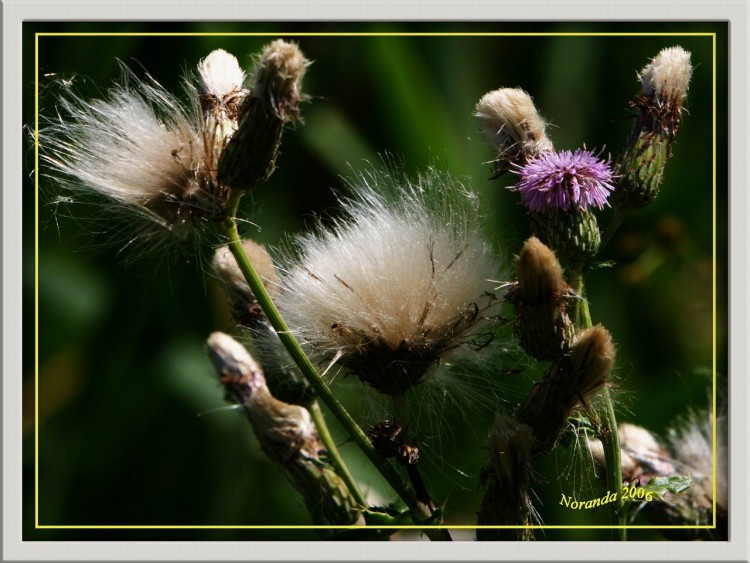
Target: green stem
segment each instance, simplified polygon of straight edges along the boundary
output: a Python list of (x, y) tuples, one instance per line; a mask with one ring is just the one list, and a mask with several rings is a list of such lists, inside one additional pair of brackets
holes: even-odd
[[(607, 491), (616, 493), (618, 500), (610, 504), (610, 514), (612, 524), (621, 526), (613, 531), (614, 539), (621, 541), (626, 541), (627, 535), (627, 512), (625, 504), (620, 497), (623, 480), (622, 473), (621, 450), (619, 440), (617, 423), (613, 403), (607, 386), (605, 384), (602, 394), (605, 406), (599, 433), (599, 437), (602, 443), (605, 456)], [(593, 326), (587, 299), (585, 293), (585, 286), (582, 272), (578, 272), (573, 276), (574, 284), (578, 297), (575, 314), (575, 325), (585, 329)]]
[[(427, 521), (433, 516), (429, 507), (419, 501), (395, 468), (384, 458), (376, 452), (367, 436), (333, 394), (293, 336), (265, 288), (260, 277), (247, 257), (240, 238), (235, 217), (241, 193), (236, 191), (227, 207), (227, 216), (222, 223), (222, 230), (228, 241), (228, 246), (257, 301), (291, 357), (315, 392), (354, 441), (411, 511), (416, 521)], [(451, 541), (450, 535), (446, 529), (425, 529), (425, 534), (432, 540)]]
[(326, 448), (329, 459), (339, 475), (347, 485), (350, 491), (362, 508), (366, 509), (368, 505), (366, 500), (358, 485), (341, 455), (331, 435), (319, 404), (317, 400), (313, 400), (307, 407), (315, 424), (321, 439)]

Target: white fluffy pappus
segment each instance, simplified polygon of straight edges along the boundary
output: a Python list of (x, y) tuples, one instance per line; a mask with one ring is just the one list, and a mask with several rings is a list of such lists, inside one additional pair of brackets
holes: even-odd
[(499, 175), (509, 169), (510, 164), (522, 165), (529, 159), (547, 151), (553, 150), (553, 145), (546, 133), (546, 123), (539, 114), (529, 94), (518, 88), (501, 88), (487, 93), (477, 102), (474, 115), (484, 135), (497, 154), (495, 175)]
[[(141, 79), (123, 64), (121, 80), (110, 88), (102, 99), (87, 100), (70, 87), (56, 99), (56, 114), (40, 116), (39, 142), (41, 173), (72, 194), (74, 201), (96, 203), (100, 209), (97, 215), (108, 234), (115, 237), (125, 235), (126, 245), (149, 247), (170, 241), (181, 242), (198, 233), (209, 223), (221, 218), (229, 192), (216, 181), (217, 164), (225, 134), (216, 130), (224, 125), (201, 105), (201, 93), (211, 69), (202, 61), (198, 68), (202, 78), (188, 77), (184, 80), (186, 104), (167, 91), (149, 75)], [(125, 217), (128, 224), (116, 234), (110, 221), (114, 217)]]
[[(669, 430), (668, 441), (675, 459), (683, 465), (682, 470), (688, 472), (694, 479), (694, 496), (709, 507), (715, 499), (717, 513), (725, 517), (728, 511), (728, 467), (727, 416), (723, 415), (713, 417), (710, 411), (706, 412), (699, 411), (690, 413), (677, 421)], [(715, 459), (713, 448), (714, 422), (716, 426)], [(713, 484), (714, 466), (714, 458), (715, 462), (716, 483), (715, 488)]]
[(692, 74), (691, 53), (678, 46), (663, 49), (638, 75), (641, 82), (644, 94), (652, 94), (681, 103), (686, 98), (690, 79)]
[(314, 358), (326, 365), (338, 364), (384, 394), (401, 394), (422, 381), (445, 355), (461, 350), (479, 350), (492, 339), (499, 302), (492, 292), (500, 272), (499, 264), (482, 235), (478, 198), (450, 176), (431, 169), (414, 181), (375, 171), (362, 174), (351, 184), (353, 197), (342, 201), (347, 217), (334, 221), (332, 228), (320, 227), (316, 233), (298, 238), (299, 257), (281, 270), (283, 291), (278, 300), (279, 309), (296, 336), (307, 346)]

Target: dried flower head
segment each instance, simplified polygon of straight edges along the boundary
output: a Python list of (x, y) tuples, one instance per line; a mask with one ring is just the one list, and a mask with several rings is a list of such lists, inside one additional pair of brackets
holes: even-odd
[[(677, 473), (675, 466), (670, 460), (670, 452), (664, 445), (660, 444), (653, 434), (643, 427), (628, 423), (618, 424), (618, 434), (621, 451), (621, 460), (623, 481), (634, 482), (638, 480), (645, 484), (652, 476), (667, 476)], [(599, 439), (588, 438), (587, 443), (593, 459), (603, 468), (606, 463), (603, 445)]]
[(689, 83), (692, 73), (691, 54), (678, 46), (663, 49), (638, 75), (642, 85), (643, 94), (656, 96), (665, 101), (669, 100), (681, 104), (686, 97)]
[[(641, 508), (646, 518), (656, 525), (670, 525), (676, 528), (664, 534), (671, 539), (695, 539), (700, 536), (709, 539), (726, 538), (728, 509), (727, 468), (727, 437), (726, 416), (712, 417), (710, 411), (692, 412), (678, 418), (670, 429), (666, 440), (659, 439), (643, 427), (627, 423), (619, 425), (618, 432), (622, 452), (621, 459), (624, 480), (632, 482), (638, 481), (644, 485), (663, 484), (662, 495)], [(594, 460), (601, 466), (605, 465), (604, 449), (599, 439), (588, 439), (588, 446)], [(709, 524), (714, 520), (714, 506), (716, 518), (716, 529), (697, 531), (689, 526)], [(716, 426), (716, 454), (714, 459), (712, 447), (714, 422)], [(712, 485), (715, 459), (716, 486)], [(671, 481), (676, 486), (665, 486)]]
[(566, 306), (572, 295), (571, 287), (564, 281), (562, 268), (553, 251), (535, 237), (531, 237), (525, 243), (515, 263), (517, 279), (508, 292), (507, 299), (516, 309), (516, 330), (522, 347), (530, 355), (539, 360), (555, 360), (567, 351), (573, 336), (574, 327), (567, 313)]
[(213, 97), (218, 100), (225, 100), (235, 95), (243, 90), (243, 86), (246, 76), (239, 64), (237, 58), (222, 49), (215, 49), (206, 58), (200, 61), (198, 69), (204, 95)]
[(214, 131), (214, 145), (217, 151), (216, 158), (217, 163), (226, 144), (237, 129), (242, 103), (250, 91), (243, 86), (246, 77), (237, 60), (234, 56), (221, 49), (217, 49), (211, 52), (205, 59), (201, 60), (198, 66), (198, 72), (201, 84), (201, 102), (209, 131)]
[(385, 394), (399, 394), (420, 383), (443, 355), (460, 348), (481, 347), (487, 340), (478, 341), (478, 333), (498, 303), (491, 292), (499, 267), (481, 233), (477, 200), (454, 179), (431, 169), (414, 183), (375, 172), (361, 176), (353, 186), (356, 198), (343, 202), (349, 217), (335, 222), (333, 227), (298, 240), (302, 255), (282, 275), (284, 291), (278, 302), (280, 310), (295, 333), (322, 362), (339, 363), (366, 383)]
[[(690, 492), (695, 505), (712, 512), (714, 500), (718, 517), (726, 518), (728, 511), (728, 482), (727, 419), (725, 415), (712, 417), (711, 412), (693, 412), (677, 421), (669, 431), (668, 442), (676, 461), (682, 465), (682, 470), (690, 474), (693, 479), (694, 485)], [(714, 466), (713, 443), (714, 423), (716, 424), (715, 467), (716, 484), (714, 489), (713, 482)]]
[(544, 121), (540, 116), (530, 96), (521, 89), (503, 88), (486, 93), (477, 103), (474, 115), (477, 119), (485, 136), (497, 153), (494, 177), (499, 176), (510, 169), (511, 165), (523, 165), (528, 159), (553, 149), (552, 143), (546, 135)]
[(558, 152), (548, 151), (529, 160), (525, 165), (514, 167), (514, 171), (520, 176), (520, 182), (509, 189), (520, 192), (523, 204), (532, 212), (542, 212), (554, 210), (568, 211), (574, 209), (586, 210), (593, 206), (601, 210), (607, 203), (607, 199), (614, 188), (612, 184), (613, 174), (608, 161), (604, 161), (591, 151), (584, 149), (578, 149), (574, 151), (565, 150)]
[(605, 384), (608, 380), (615, 361), (616, 351), (611, 335), (607, 329), (599, 324), (584, 330), (576, 336), (575, 341), (571, 347), (570, 364), (571, 384), (575, 389), (577, 395), (584, 398)]
[[(128, 243), (150, 244), (164, 240), (167, 233), (172, 240), (183, 241), (222, 217), (229, 190), (217, 181), (218, 159), (228, 133), (224, 121), (202, 111), (199, 92), (213, 96), (218, 90), (214, 60), (218, 57), (214, 53), (199, 65), (200, 82), (187, 77), (184, 84), (188, 100), (185, 105), (150, 77), (140, 79), (124, 66), (122, 81), (109, 90), (106, 99), (87, 101), (71, 90), (58, 99), (56, 117), (42, 117), (43, 126), (39, 133), (40, 154), (45, 167), (42, 172), (83, 199), (89, 196), (103, 196), (107, 202), (101, 206), (108, 216), (129, 214), (135, 234), (128, 234)], [(226, 91), (229, 87), (235, 98), (242, 97), (241, 83), (230, 84), (221, 78), (222, 104), (227, 104)], [(231, 66), (227, 59), (234, 57), (225, 53), (223, 66)], [(234, 73), (233, 79), (239, 79), (239, 74)]]
[(683, 103), (686, 99), (689, 82), (692, 74), (691, 54), (680, 47), (672, 47), (662, 50), (639, 74), (641, 93), (628, 103), (635, 113), (635, 121), (629, 137), (626, 149), (618, 161), (617, 167), (619, 179), (617, 189), (614, 195), (614, 206), (623, 211), (637, 210), (647, 205), (657, 197), (663, 180), (664, 168), (672, 153), (672, 145), (681, 125)]
[(284, 126), (301, 120), (299, 104), (306, 99), (302, 92), (301, 82), (310, 63), (295, 43), (277, 40), (264, 47), (254, 71), (252, 91), (243, 102), (239, 127), (221, 158), (218, 171), (220, 181), (237, 190), (251, 189), (266, 181), (275, 169)]

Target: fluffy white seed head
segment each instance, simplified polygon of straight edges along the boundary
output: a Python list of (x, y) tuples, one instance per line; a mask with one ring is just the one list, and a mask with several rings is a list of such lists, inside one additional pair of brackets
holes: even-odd
[(242, 90), (246, 75), (240, 66), (236, 57), (220, 48), (211, 52), (205, 59), (201, 60), (198, 66), (198, 70), (204, 92), (220, 99), (224, 98)]
[(355, 197), (343, 203), (349, 217), (335, 222), (333, 227), (298, 239), (300, 256), (282, 275), (283, 294), (279, 298), (279, 308), (294, 332), (321, 361), (341, 363), (367, 383), (385, 394), (401, 393), (420, 382), (444, 354), (458, 348), (470, 348), (479, 329), (498, 302), (491, 293), (499, 268), (491, 250), (482, 237), (477, 199), (453, 179), (432, 170), (414, 182), (400, 181), (385, 174), (362, 175), (353, 185)]
[(172, 241), (180, 242), (202, 231), (207, 225), (221, 218), (230, 191), (218, 183), (216, 178), (217, 162), (223, 147), (223, 134), (217, 134), (218, 121), (202, 111), (198, 88), (192, 79), (185, 79), (186, 104), (182, 102), (149, 76), (141, 80), (123, 65), (123, 78), (101, 99), (87, 100), (72, 90), (63, 93), (57, 101), (56, 115), (43, 116), (39, 139), (42, 173), (73, 194), (74, 200), (93, 201), (100, 205), (102, 222), (109, 231), (113, 226), (107, 223), (114, 216), (126, 216), (128, 224), (127, 243), (151, 244)]
[(687, 95), (688, 87), (692, 73), (691, 54), (678, 46), (663, 49), (638, 75), (642, 85), (643, 94), (654, 95), (681, 103)]
[(264, 48), (259, 58), (253, 74), (254, 82), (253, 96), (262, 100), (270, 101), (274, 112), (285, 122), (299, 120), (299, 102), (305, 99), (301, 84), (308, 67), (311, 63), (304, 55), (297, 44), (279, 39), (272, 42)]
[(491, 145), (498, 153), (497, 167), (499, 172), (507, 170), (509, 163), (522, 164), (529, 158), (554, 148), (546, 134), (544, 121), (539, 114), (529, 94), (520, 89), (502, 88), (486, 93), (477, 103), (474, 115), (477, 119), (483, 133)]

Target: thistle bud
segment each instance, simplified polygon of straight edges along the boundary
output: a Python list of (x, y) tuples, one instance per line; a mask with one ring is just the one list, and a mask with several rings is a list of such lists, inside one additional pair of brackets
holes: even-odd
[[(529, 495), (533, 437), (531, 428), (507, 415), (499, 414), (494, 422), (489, 439), (487, 460), (480, 474), (480, 485), (485, 491), (478, 518), (478, 524), (500, 526), (504, 525), (525, 526), (530, 524), (532, 504)], [(477, 529), (477, 540), (482, 541), (507, 540), (532, 540), (532, 532), (528, 527), (520, 529)]]
[[(214, 272), (222, 283), (230, 299), (234, 318), (238, 323), (252, 329), (258, 328), (259, 323), (267, 324), (267, 321), (241, 271), (234, 256), (228, 246), (221, 246), (215, 251), (212, 263)], [(264, 245), (257, 243), (250, 239), (244, 239), (241, 243), (246, 254), (261, 278), (265, 287), (272, 296), (279, 291), (279, 277), (272, 259)]]
[(216, 160), (230, 138), (237, 129), (240, 110), (243, 101), (250, 91), (243, 87), (245, 79), (245, 73), (241, 68), (237, 59), (232, 55), (221, 49), (213, 50), (198, 66), (201, 88), (201, 104), (205, 117), (208, 122), (208, 130), (214, 133), (217, 156)]
[(571, 348), (571, 353), (569, 359), (569, 364), (566, 368), (570, 375), (569, 383), (577, 395), (584, 398), (605, 384), (613, 367), (616, 354), (610, 333), (600, 324), (580, 332)]
[(588, 209), (583, 210), (575, 208), (566, 212), (557, 212), (529, 213), (528, 217), (531, 230), (534, 234), (551, 247), (559, 258), (565, 265), (569, 273), (580, 271), (598, 252), (601, 245), (601, 232), (595, 215)]
[[(277, 334), (270, 324), (247, 283), (234, 256), (226, 245), (216, 249), (212, 263), (213, 269), (221, 281), (229, 297), (235, 321), (252, 332), (256, 350), (264, 367), (268, 386), (274, 396), (285, 402), (298, 405), (308, 405), (312, 397), (312, 391), (305, 379), (291, 360)], [(246, 254), (260, 276), (271, 297), (277, 297), (280, 292), (279, 276), (272, 259), (264, 246), (249, 239), (243, 239), (242, 245)]]
[(637, 210), (647, 205), (656, 198), (662, 184), (664, 168), (672, 153), (672, 144), (680, 127), (682, 110), (692, 72), (691, 54), (680, 47), (671, 47), (661, 51), (638, 75), (642, 88), (640, 94), (629, 103), (637, 116), (629, 138), (627, 148), (617, 164), (620, 177), (613, 204), (622, 211)]
[(571, 295), (569, 286), (564, 282), (562, 269), (553, 252), (535, 237), (531, 237), (526, 242), (516, 262), (517, 281), (508, 293), (507, 298), (516, 308), (516, 329), (521, 345), (529, 355), (539, 360), (555, 360), (567, 351), (573, 335), (574, 327), (567, 314), (566, 307)]
[(497, 178), (509, 170), (512, 165), (523, 165), (529, 159), (543, 152), (552, 150), (552, 144), (546, 135), (544, 122), (537, 111), (530, 96), (521, 89), (502, 88), (485, 94), (478, 102), (474, 113), (485, 136), (497, 154), (494, 166), (493, 178)]
[(543, 379), (533, 387), (524, 403), (520, 405), (515, 414), (516, 419), (532, 428), (534, 437), (534, 455), (542, 455), (550, 451), (556, 444), (571, 412), (575, 406), (606, 384), (615, 359), (615, 349), (608, 331), (601, 324), (583, 331), (577, 336), (568, 353), (559, 358), (546, 372)]
[(261, 368), (244, 347), (228, 335), (219, 332), (211, 334), (207, 342), (209, 356), (229, 396), (237, 403), (243, 405), (262, 450), (284, 473), (294, 487), (302, 496), (315, 524), (332, 525), (351, 525), (357, 520), (359, 513), (357, 505), (345, 483), (325, 461), (325, 449), (308, 411), (302, 407), (285, 403), (273, 397), (267, 386)]
[(254, 84), (250, 94), (246, 97), (240, 109), (241, 119), (238, 129), (222, 154), (219, 163), (219, 180), (237, 190), (251, 189), (266, 181), (274, 171), (284, 125), (301, 120), (299, 106), (305, 98), (301, 90), (302, 79), (310, 63), (294, 43), (276, 40), (264, 48), (254, 72)]

